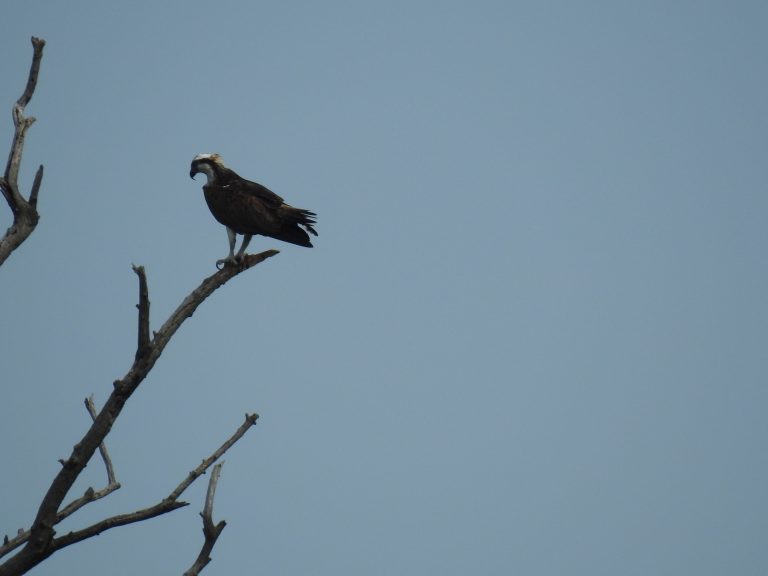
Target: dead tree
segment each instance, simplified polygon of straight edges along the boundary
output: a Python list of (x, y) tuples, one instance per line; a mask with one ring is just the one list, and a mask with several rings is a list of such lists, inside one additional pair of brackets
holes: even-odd
[[(55, 529), (60, 522), (90, 503), (107, 496), (120, 488), (104, 441), (127, 402), (151, 370), (178, 329), (212, 293), (234, 277), (276, 254), (278, 250), (269, 250), (259, 254), (247, 255), (238, 266), (227, 266), (205, 279), (187, 296), (159, 329), (152, 333), (150, 329), (150, 304), (146, 273), (141, 266), (133, 266), (139, 281), (137, 347), (133, 364), (124, 376), (114, 382), (111, 393), (101, 410), (97, 412), (92, 399), (86, 399), (86, 407), (92, 418), (92, 425), (82, 438), (77, 442), (68, 458), (60, 460), (61, 468), (43, 497), (29, 529), (19, 529), (14, 536), (5, 536), (0, 549), (0, 576), (24, 574), (60, 550), (116, 527), (147, 520), (189, 505), (180, 498), (187, 488), (221, 458), (223, 454), (253, 426), (258, 418), (257, 414), (246, 414), (244, 423), (220, 447), (193, 470), (162, 500), (141, 509), (108, 517), (74, 531), (59, 535)], [(32, 38), (34, 49), (33, 61), (24, 93), (12, 108), (15, 133), (5, 173), (0, 180), (0, 186), (14, 216), (14, 222), (0, 242), (0, 265), (34, 230), (39, 218), (36, 205), (43, 172), (42, 165), (38, 170), (27, 200), (20, 194), (17, 181), (26, 130), (34, 122), (34, 118), (23, 116), (24, 108), (30, 101), (36, 86), (44, 40)], [(213, 523), (212, 514), (213, 500), (221, 467), (221, 462), (215, 466), (211, 476), (203, 512), (204, 544), (192, 566), (185, 574), (196, 575), (209, 563), (212, 548), (225, 526), (225, 522)], [(65, 503), (69, 490), (98, 450), (107, 471), (108, 485), (99, 490), (88, 488), (83, 495)]]

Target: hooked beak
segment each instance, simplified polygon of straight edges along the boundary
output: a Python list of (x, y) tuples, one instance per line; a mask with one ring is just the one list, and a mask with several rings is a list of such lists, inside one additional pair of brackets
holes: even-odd
[(190, 178), (194, 179), (195, 175), (200, 172), (195, 168), (197, 167), (192, 167), (190, 171)]

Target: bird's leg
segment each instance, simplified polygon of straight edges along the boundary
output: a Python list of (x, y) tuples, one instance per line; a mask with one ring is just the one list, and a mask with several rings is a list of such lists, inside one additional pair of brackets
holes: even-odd
[(229, 244), (229, 254), (225, 259), (219, 260), (216, 263), (217, 268), (223, 265), (235, 263), (234, 249), (236, 241), (236, 232), (227, 226), (227, 232)]
[(252, 238), (252, 235), (248, 234), (245, 234), (240, 248), (235, 257), (236, 261), (241, 261), (246, 249)]

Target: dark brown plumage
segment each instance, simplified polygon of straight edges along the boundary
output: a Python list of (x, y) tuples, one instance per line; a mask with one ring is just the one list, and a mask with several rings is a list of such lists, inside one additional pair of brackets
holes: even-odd
[[(262, 235), (305, 247), (313, 247), (308, 232), (316, 236), (315, 225), (315, 213), (290, 206), (279, 196), (260, 184), (244, 179), (223, 164), (218, 154), (200, 154), (193, 159), (190, 172), (192, 179), (198, 173), (203, 172), (209, 179), (203, 187), (204, 195), (209, 208), (216, 220), (227, 227), (230, 245), (230, 252), (228, 257), (218, 263), (230, 263), (241, 258), (249, 241), (253, 235)], [(235, 233), (244, 235), (243, 243), (238, 253), (234, 255)]]

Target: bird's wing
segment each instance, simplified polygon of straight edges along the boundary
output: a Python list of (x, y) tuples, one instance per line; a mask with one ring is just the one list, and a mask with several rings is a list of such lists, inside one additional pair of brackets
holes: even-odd
[(242, 191), (249, 195), (257, 197), (267, 205), (277, 207), (281, 206), (284, 202), (283, 198), (273, 192), (264, 186), (255, 182), (244, 180), (243, 179), (241, 187)]

